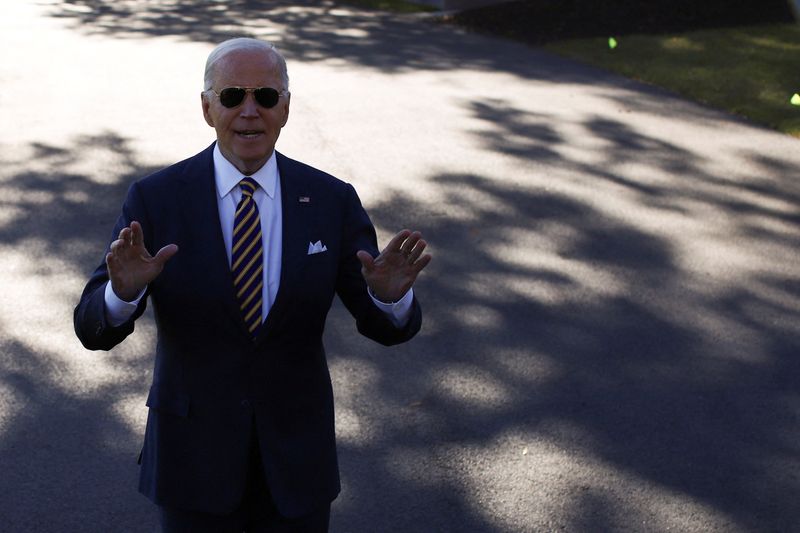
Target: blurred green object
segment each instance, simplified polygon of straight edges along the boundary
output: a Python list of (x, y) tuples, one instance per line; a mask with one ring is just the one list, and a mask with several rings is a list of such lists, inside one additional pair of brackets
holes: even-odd
[(790, 100), (790, 101), (793, 105), (800, 106), (800, 94), (796, 93), (795, 93)]
[(612, 49), (612, 50), (616, 48), (618, 44), (615, 38), (614, 37), (610, 37), (608, 40), (608, 44), (610, 49)]
[(606, 37), (557, 41), (544, 46), (550, 51), (612, 71), (634, 79), (660, 86), (702, 103), (728, 111), (800, 138), (800, 109), (790, 109), (787, 113), (786, 95), (794, 93), (800, 85), (800, 70), (797, 59), (800, 55), (800, 25), (793, 23), (714, 29), (663, 35), (626, 35), (626, 46), (617, 48), (612, 55), (603, 49)]

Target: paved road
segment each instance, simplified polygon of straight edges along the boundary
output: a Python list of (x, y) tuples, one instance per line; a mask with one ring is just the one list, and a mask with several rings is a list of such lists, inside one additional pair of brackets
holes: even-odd
[(427, 316), (422, 335), (405, 346), (387, 350), (355, 337), (351, 319), (337, 306), (326, 333), (335, 388), (344, 491), (334, 506), (332, 530), (337, 533), (389, 532), (646, 531), (798, 531), (800, 478), (800, 143), (661, 92), (518, 45), (412, 19), (369, 14), (307, 2), (163, 2), (158, 10), (143, 1), (10, 2), (0, 22), (0, 272), (0, 531), (21, 532), (152, 532), (154, 511), (136, 491), (136, 458), (141, 442), (154, 332), (149, 319), (139, 324), (136, 334), (110, 353), (84, 352), (71, 332), (71, 310), (107, 236), (128, 183), (152, 170), (195, 153), (213, 140), (198, 107), (203, 61), (214, 42), (237, 33), (272, 38), (290, 58), (292, 116), (278, 145), (282, 151), (353, 182), (384, 238), (402, 226), (420, 227), (429, 237), (435, 260), (417, 287)]

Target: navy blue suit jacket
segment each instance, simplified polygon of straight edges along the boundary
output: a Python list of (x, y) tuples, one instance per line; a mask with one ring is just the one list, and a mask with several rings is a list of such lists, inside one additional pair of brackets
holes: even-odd
[[(371, 302), (356, 254), (361, 249), (378, 254), (375, 231), (352, 186), (311, 167), (277, 154), (281, 183), (283, 222), (282, 265), (278, 295), (254, 343), (247, 331), (238, 308), (219, 221), (213, 166), (213, 145), (201, 153), (136, 182), (131, 186), (111, 239), (134, 220), (141, 222), (146, 247), (152, 253), (172, 242), (180, 248), (148, 290), (130, 321), (114, 328), (105, 321), (103, 291), (108, 277), (104, 261), (93, 273), (74, 312), (75, 331), (86, 349), (109, 350), (133, 332), (135, 319), (143, 313), (148, 299), (154, 308), (158, 336), (152, 385), (147, 400), (149, 411), (141, 460), (140, 491), (159, 505), (218, 513), (231, 512), (240, 503), (245, 485), (252, 431), (256, 430), (266, 478), (278, 511), (287, 516), (301, 516), (334, 499), (340, 490), (335, 444), (332, 389), (322, 340), (324, 325), (335, 293), (355, 318), (359, 332), (385, 345), (403, 342), (414, 336), (421, 326), (421, 310), (415, 300), (411, 320), (404, 328), (396, 328)], [(322, 240), (328, 252), (308, 255), (308, 244)]]

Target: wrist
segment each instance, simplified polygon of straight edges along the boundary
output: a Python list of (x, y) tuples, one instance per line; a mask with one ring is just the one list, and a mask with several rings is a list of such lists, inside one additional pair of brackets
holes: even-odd
[(375, 292), (375, 291), (368, 287), (368, 291), (371, 296), (378, 301), (387, 305), (395, 304), (397, 300), (390, 298), (384, 296)]
[(135, 290), (123, 290), (119, 289), (111, 282), (111, 288), (115, 296), (124, 302), (129, 303), (133, 302), (138, 299), (143, 291), (143, 289)]

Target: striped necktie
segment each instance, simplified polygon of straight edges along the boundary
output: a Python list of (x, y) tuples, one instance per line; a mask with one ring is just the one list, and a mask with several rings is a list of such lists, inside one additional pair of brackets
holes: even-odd
[(263, 257), (262, 234), (259, 213), (253, 195), (258, 186), (257, 182), (250, 177), (246, 177), (239, 182), (242, 193), (242, 197), (235, 212), (232, 242), (232, 271), (237, 298), (247, 327), (251, 334), (255, 337), (262, 320)]

